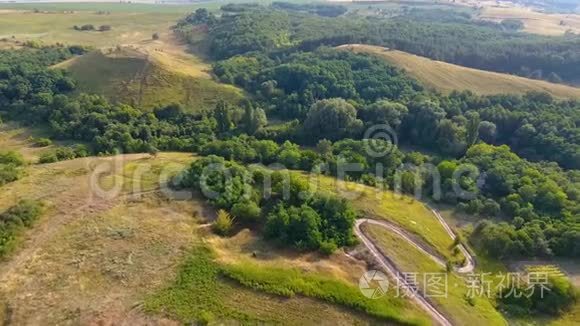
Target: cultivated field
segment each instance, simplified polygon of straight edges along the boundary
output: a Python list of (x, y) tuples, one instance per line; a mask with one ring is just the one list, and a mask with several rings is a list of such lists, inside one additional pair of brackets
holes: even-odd
[(505, 74), (464, 67), (439, 61), (437, 61), (396, 50), (391, 50), (383, 47), (357, 44), (339, 46), (340, 48), (359, 53), (368, 53), (379, 57), (403, 69), (427, 87), (444, 93), (448, 93), (454, 90), (469, 90), (477, 94), (486, 95), (510, 93), (523, 94), (530, 91), (542, 91), (547, 92), (558, 98), (580, 98), (580, 88), (557, 84)]
[[(8, 11), (0, 10), (0, 39), (5, 38), (23, 41), (33, 40), (48, 44), (58, 43), (87, 45), (96, 47), (113, 46), (120, 44), (127, 44), (149, 39), (153, 33), (167, 30), (172, 24), (187, 13), (154, 13), (150, 12), (122, 13), (115, 12), (107, 13), (101, 13), (89, 11), (57, 11), (45, 12), (23, 11)], [(78, 31), (73, 29), (74, 25), (81, 26), (86, 24), (92, 24), (97, 28), (102, 25), (110, 25), (112, 30), (103, 32), (95, 31)]]
[(524, 25), (523, 31), (530, 33), (545, 35), (563, 35), (567, 32), (580, 33), (580, 15), (576, 14), (555, 14), (539, 12), (525, 7), (500, 7), (484, 6), (476, 17), (479, 19), (500, 22), (505, 19), (519, 19)]

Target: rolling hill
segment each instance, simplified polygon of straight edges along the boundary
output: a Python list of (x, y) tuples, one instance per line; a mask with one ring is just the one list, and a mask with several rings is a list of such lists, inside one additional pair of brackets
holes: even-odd
[(168, 103), (179, 103), (190, 109), (195, 111), (213, 107), (218, 98), (235, 103), (243, 97), (242, 91), (232, 86), (219, 83), (213, 80), (209, 73), (210, 67), (193, 56), (176, 51), (166, 44), (156, 41), (147, 41), (137, 44), (101, 49), (56, 65), (55, 68), (67, 69), (78, 82), (79, 91), (102, 94), (112, 101), (130, 104), (146, 110)]
[(481, 95), (488, 95), (508, 93), (522, 94), (531, 91), (542, 91), (547, 92), (558, 98), (580, 98), (580, 88), (530, 79), (512, 75), (480, 70), (437, 61), (396, 50), (391, 50), (383, 47), (358, 44), (342, 45), (338, 48), (360, 53), (366, 53), (378, 56), (403, 69), (427, 87), (444, 93), (448, 93), (454, 90), (469, 90)]

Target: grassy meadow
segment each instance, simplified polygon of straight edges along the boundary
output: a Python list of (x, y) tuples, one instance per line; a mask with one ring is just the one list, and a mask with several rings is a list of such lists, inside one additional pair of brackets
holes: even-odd
[[(91, 11), (57, 12), (11, 11), (3, 11), (0, 5), (0, 38), (15, 39), (19, 41), (38, 41), (44, 44), (50, 44), (59, 43), (90, 46), (96, 47), (115, 46), (119, 44), (128, 44), (151, 38), (152, 33), (165, 31), (179, 19), (188, 13), (186, 12), (160, 13), (156, 12), (139, 12), (131, 13), (123, 12), (99, 13)], [(112, 30), (103, 32), (95, 31), (78, 31), (73, 29), (74, 25), (81, 26), (86, 24), (92, 24), (97, 28), (102, 25), (110, 25)]]
[(383, 47), (357, 44), (359, 45), (344, 45), (339, 48), (359, 53), (366, 53), (375, 55), (404, 70), (410, 75), (427, 87), (443, 93), (449, 93), (455, 90), (468, 90), (480, 95), (504, 94), (508, 93), (523, 94), (530, 91), (538, 91), (547, 92), (557, 98), (580, 98), (580, 88), (538, 80), (530, 79), (517, 76), (469, 68), (434, 60), (427, 58), (396, 50), (390, 50)]
[[(388, 321), (409, 324), (428, 324), (423, 312), (404, 300), (390, 296), (378, 301), (363, 298), (354, 282), (364, 270), (361, 266), (349, 280), (324, 271), (336, 271), (337, 275), (346, 275), (354, 270), (344, 254), (319, 262), (317, 258), (279, 250), (253, 236), (231, 241), (209, 234), (203, 225), (210, 214), (201, 200), (196, 199), (181, 201), (170, 200), (155, 192), (162, 174), (173, 175), (195, 158), (185, 153), (160, 153), (155, 156), (135, 154), (112, 157), (78, 159), (50, 164), (29, 164), (22, 179), (0, 188), (0, 212), (23, 198), (43, 201), (47, 208), (35, 226), (21, 235), (14, 251), (0, 267), (1, 290), (7, 296), (0, 298), (0, 305), (12, 307), (11, 320), (18, 323), (27, 323), (40, 316), (47, 316), (47, 321), (74, 323), (101, 323), (122, 317), (134, 323), (159, 322), (167, 317), (184, 322), (237, 320), (249, 323), (280, 323), (298, 325), (333, 321), (338, 325), (367, 324)], [(253, 259), (248, 249), (280, 257), (290, 266), (301, 266), (301, 269), (282, 269), (269, 259)], [(96, 196), (92, 183), (95, 179), (103, 191), (119, 185), (119, 194), (110, 198)], [(280, 281), (277, 288), (260, 288), (257, 284), (272, 284), (273, 280)], [(108, 167), (92, 180), (91, 175), (103, 164)], [(109, 300), (111, 296), (115, 297), (114, 308)], [(18, 293), (28, 293), (25, 298)]]
[[(234, 103), (244, 97), (242, 91), (234, 86), (222, 84), (213, 80), (209, 74), (210, 66), (193, 57), (186, 60), (168, 52), (150, 53), (143, 47), (133, 47), (95, 51), (59, 64), (55, 68), (61, 68), (69, 71), (78, 82), (78, 92), (84, 92), (102, 94), (110, 100), (116, 102), (126, 103), (145, 110), (170, 103), (178, 103), (191, 110), (212, 109), (219, 98)], [(146, 46), (155, 46), (153, 43)]]
[(364, 217), (387, 220), (405, 229), (411, 233), (417, 236), (419, 241), (423, 241), (429, 246), (434, 248), (441, 256), (450, 258), (450, 249), (453, 245), (453, 241), (430, 210), (425, 204), (407, 195), (398, 195), (391, 191), (376, 188), (352, 182), (339, 181), (335, 178), (323, 176), (314, 176), (309, 179), (320, 190), (336, 193), (352, 201), (353, 205), (361, 212), (361, 217)]

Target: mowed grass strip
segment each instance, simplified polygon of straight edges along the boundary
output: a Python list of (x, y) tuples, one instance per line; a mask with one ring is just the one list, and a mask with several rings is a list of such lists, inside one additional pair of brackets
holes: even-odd
[(538, 80), (530, 79), (513, 75), (499, 73), (465, 67), (431, 59), (400, 51), (377, 46), (358, 44), (342, 45), (338, 48), (359, 53), (366, 53), (377, 56), (402, 69), (427, 87), (445, 93), (449, 93), (455, 90), (459, 91), (468, 90), (480, 95), (488, 95), (512, 93), (521, 94), (531, 91), (549, 92), (554, 97), (563, 99), (580, 98), (580, 88)]
[(378, 299), (366, 298), (356, 286), (313, 273), (306, 274), (297, 269), (287, 268), (265, 268), (261, 265), (247, 263), (235, 265), (226, 265), (221, 267), (222, 272), (225, 276), (253, 289), (287, 297), (293, 297), (299, 295), (320, 299), (328, 302), (345, 306), (365, 313), (382, 320), (404, 325), (428, 325), (428, 320), (423, 313), (413, 306), (405, 299), (396, 297), (394, 291), (389, 291), (385, 296)]
[[(379, 247), (398, 267), (402, 272), (415, 274), (419, 291), (425, 289), (431, 300), (444, 312), (446, 316), (459, 325), (503, 325), (507, 324), (500, 313), (495, 309), (490, 299), (483, 296), (479, 296), (475, 293), (474, 298), (469, 300), (470, 290), (464, 277), (453, 273), (448, 273), (440, 266), (410, 244), (384, 228), (374, 225), (365, 226), (365, 232), (376, 241)], [(430, 287), (427, 283), (433, 275), (446, 277), (447, 289), (443, 287)], [(443, 289), (446, 294), (442, 296), (438, 295), (438, 291)]]
[[(169, 286), (146, 299), (144, 305), (145, 311), (156, 314), (162, 314), (186, 323), (233, 322), (245, 324), (273, 324), (298, 325), (328, 323), (339, 325), (368, 324), (377, 324), (378, 321), (353, 311), (315, 299), (300, 296), (294, 297), (275, 295), (263, 292), (264, 289), (256, 290), (256, 286), (246, 286), (223, 276), (225, 272), (229, 276), (235, 270), (231, 267), (225, 267), (216, 263), (213, 252), (208, 248), (198, 243), (191, 251), (181, 266), (176, 278)], [(266, 282), (281, 275), (271, 271), (263, 270), (256, 282)], [(238, 271), (245, 270), (245, 267), (239, 267)]]

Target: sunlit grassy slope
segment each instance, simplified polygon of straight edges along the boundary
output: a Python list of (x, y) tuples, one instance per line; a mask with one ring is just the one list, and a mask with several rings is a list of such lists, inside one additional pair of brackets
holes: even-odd
[(238, 102), (243, 96), (240, 90), (232, 86), (219, 83), (213, 80), (208, 74), (209, 66), (193, 59), (181, 58), (154, 48), (146, 51), (141, 48), (125, 47), (95, 51), (55, 66), (70, 71), (73, 77), (78, 81), (79, 91), (92, 93), (101, 94), (113, 101), (127, 103), (145, 109), (150, 109), (155, 107), (172, 103), (180, 103), (190, 110), (197, 111), (213, 107), (218, 99), (222, 99), (232, 102)]
[(469, 90), (482, 95), (486, 95), (510, 93), (523, 94), (530, 91), (540, 91), (547, 92), (558, 98), (580, 98), (580, 88), (537, 80), (529, 79), (517, 76), (475, 69), (433, 60), (408, 53), (376, 46), (353, 44), (340, 46), (339, 48), (359, 53), (368, 53), (384, 59), (390, 63), (403, 69), (409, 74), (429, 88), (445, 93), (455, 90)]

